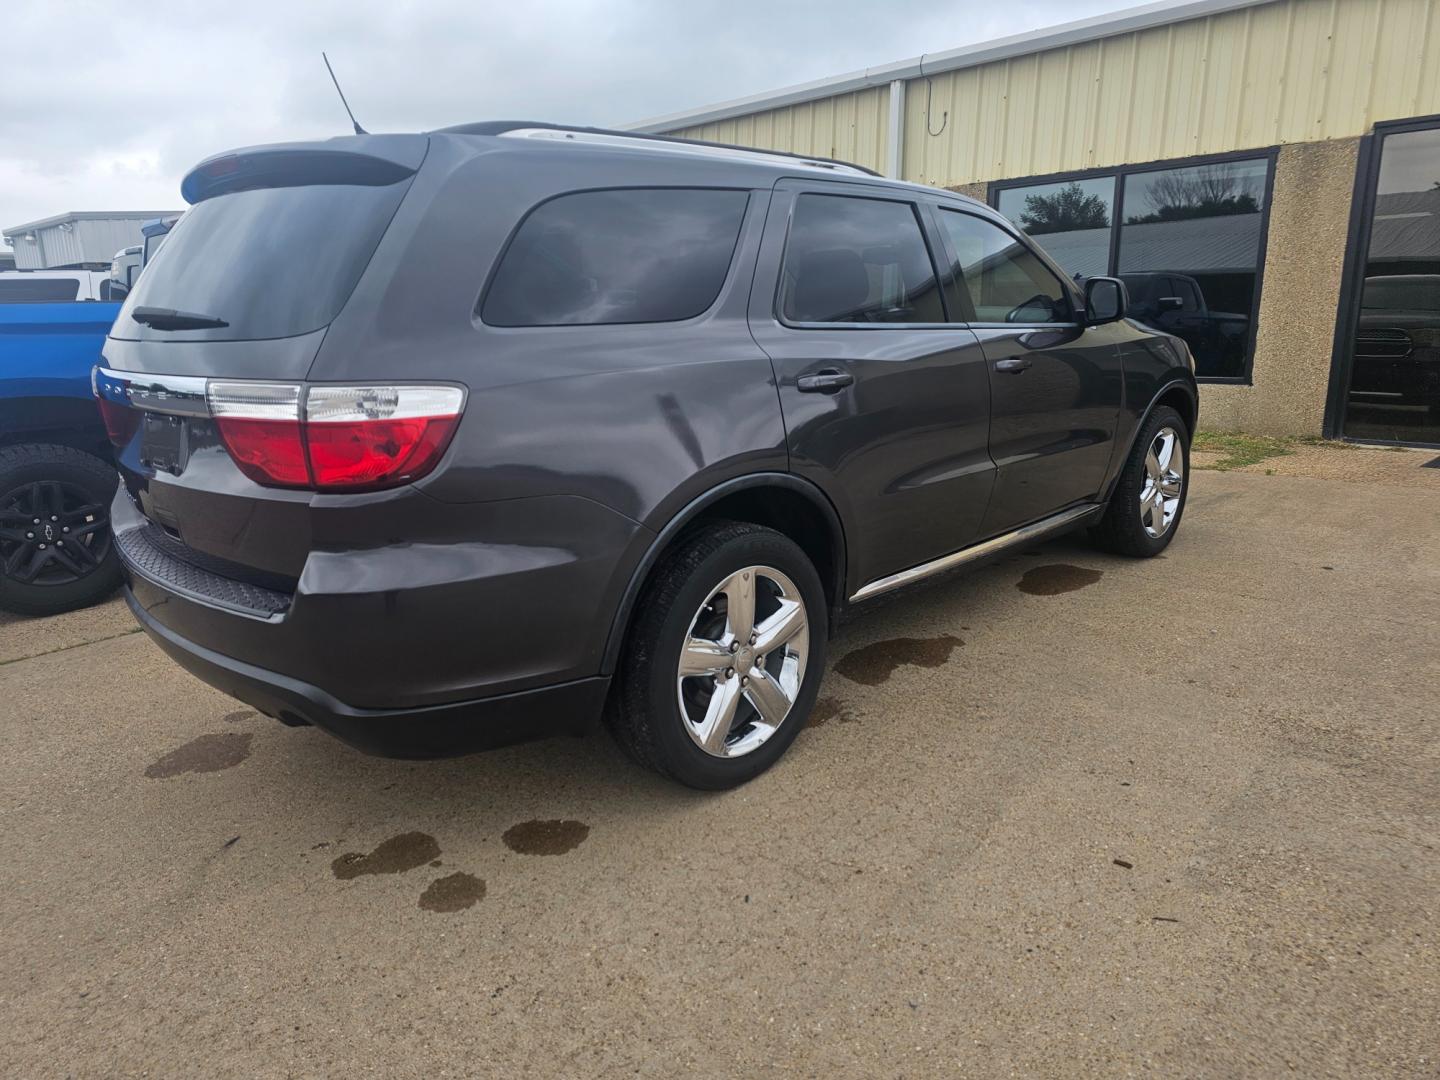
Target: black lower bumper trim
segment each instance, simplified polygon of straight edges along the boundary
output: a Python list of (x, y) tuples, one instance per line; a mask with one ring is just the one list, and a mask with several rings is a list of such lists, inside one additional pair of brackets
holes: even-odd
[(159, 623), (137, 603), (129, 588), (124, 589), (127, 603), (143, 629), (172, 659), (198, 678), (273, 718), (292, 724), (314, 724), (364, 753), (397, 758), (439, 758), (471, 753), (560, 734), (583, 735), (599, 718), (609, 684), (609, 677), (594, 677), (496, 697), (402, 709), (361, 709), (346, 705), (318, 687), (238, 661), (185, 640)]

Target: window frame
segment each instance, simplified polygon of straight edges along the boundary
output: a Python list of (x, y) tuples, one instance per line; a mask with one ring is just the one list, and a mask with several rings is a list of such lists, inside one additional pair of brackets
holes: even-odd
[[(777, 182), (776, 190), (789, 195), (778, 260), (775, 265), (775, 284), (772, 301), (771, 314), (777, 323), (789, 329), (805, 331), (859, 330), (951, 330), (968, 324), (957, 322), (951, 309), (945, 286), (948, 274), (936, 260), (936, 245), (944, 242), (928, 212), (929, 200), (909, 196), (904, 192), (858, 184), (793, 184), (780, 188), (783, 181)], [(946, 322), (819, 322), (791, 320), (784, 315), (782, 298), (786, 266), (790, 257), (790, 242), (798, 203), (806, 194), (893, 203), (908, 207), (912, 212), (934, 274), (942, 311)]]
[[(491, 332), (512, 333), (603, 330), (607, 328), (666, 327), (690, 325), (710, 317), (724, 298), (736, 274), (748, 222), (756, 212), (757, 189), (749, 186), (728, 184), (609, 184), (574, 188), (556, 192), (530, 205), (510, 230), (491, 263), (471, 310), (472, 324)], [(575, 196), (617, 191), (717, 191), (742, 193), (746, 197), (725, 272), (715, 295), (707, 306), (696, 314), (679, 319), (589, 323), (556, 323), (521, 325), (492, 324), (484, 319), (483, 311), (505, 260), (519, 235), (532, 216), (545, 206), (559, 200)]]
[(1043, 268), (1053, 276), (1070, 308), (1070, 316), (1067, 320), (1039, 322), (1014, 322), (967, 319), (956, 320), (958, 325), (987, 329), (998, 328), (1073, 328), (1080, 324), (1081, 305), (1074, 284), (1037, 245), (1002, 216), (998, 220), (987, 215), (975, 213), (972, 209), (961, 204), (938, 201), (934, 204), (937, 230), (947, 255), (946, 285), (955, 284), (973, 309), (974, 301), (963, 279), (963, 273), (957, 279), (955, 271), (959, 264), (959, 253), (951, 245), (950, 239), (938, 215), (944, 212), (959, 213), (986, 223), (1005, 234), (1034, 256)]
[[(987, 186), (987, 204), (998, 212), (1000, 191), (1046, 184), (1111, 176), (1116, 177), (1116, 190), (1107, 263), (1107, 276), (1117, 277), (1121, 234), (1124, 218), (1125, 178), (1131, 175), (1245, 161), (1265, 160), (1266, 172), (1252, 300), (1253, 312), (1247, 331), (1243, 374), (1236, 376), (1197, 376), (1197, 382), (1222, 385), (1252, 385), (1257, 336), (1260, 319), (1274, 185), (1279, 146), (1271, 145), (1266, 147), (1063, 172), (992, 181)], [(1172, 268), (1169, 273), (1182, 273), (1184, 268)]]

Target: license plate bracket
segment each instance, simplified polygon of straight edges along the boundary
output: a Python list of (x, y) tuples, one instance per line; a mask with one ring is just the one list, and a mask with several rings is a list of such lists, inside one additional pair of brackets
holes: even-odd
[(140, 450), (141, 463), (146, 466), (178, 476), (184, 469), (188, 455), (187, 451), (186, 426), (183, 418), (169, 415), (146, 415), (143, 419)]

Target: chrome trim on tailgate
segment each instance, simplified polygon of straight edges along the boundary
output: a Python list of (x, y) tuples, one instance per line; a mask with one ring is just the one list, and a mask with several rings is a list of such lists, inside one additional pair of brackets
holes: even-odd
[(147, 373), (118, 371), (98, 366), (95, 371), (94, 387), (97, 394), (109, 400), (148, 412), (172, 415), (205, 417), (209, 415), (206, 400), (206, 378), (195, 376), (159, 375)]

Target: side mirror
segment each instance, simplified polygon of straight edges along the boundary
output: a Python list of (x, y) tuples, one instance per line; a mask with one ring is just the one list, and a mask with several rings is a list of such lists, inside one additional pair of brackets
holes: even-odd
[(1109, 277), (1091, 277), (1085, 283), (1086, 325), (1099, 325), (1116, 321), (1124, 317), (1129, 307), (1128, 289), (1120, 279)]
[(1157, 299), (1157, 307), (1159, 311), (1177, 311), (1182, 309), (1183, 305), (1183, 301), (1181, 297), (1175, 296), (1164, 296)]

